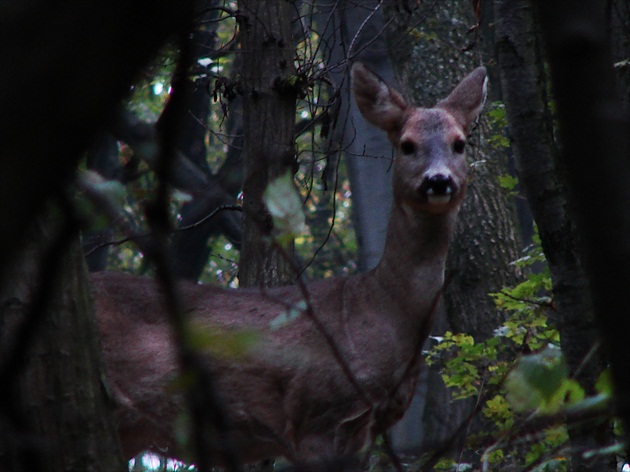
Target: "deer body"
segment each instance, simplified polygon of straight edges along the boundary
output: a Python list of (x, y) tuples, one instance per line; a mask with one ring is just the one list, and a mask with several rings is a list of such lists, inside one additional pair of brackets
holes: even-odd
[[(359, 63), (353, 69), (353, 89), (360, 109), (367, 120), (386, 131), (397, 150), (393, 171), (394, 201), (384, 253), (379, 265), (369, 273), (314, 282), (307, 286), (308, 299), (297, 285), (268, 289), (228, 289), (183, 283), (178, 287), (193, 325), (226, 331), (254, 330), (261, 336), (244, 358), (209, 354), (210, 366), (233, 429), (233, 444), (246, 462), (283, 455), (293, 462), (356, 454), (376, 431), (381, 432), (402, 417), (413, 395), (417, 378), (420, 347), (429, 332), (436, 302), (442, 290), (448, 244), (466, 186), (466, 166), (463, 150), (467, 127), (479, 114), (484, 97), (485, 69), (476, 69), (444, 100), (431, 109), (409, 107), (401, 96)], [(156, 284), (150, 279), (104, 271), (91, 276), (108, 381), (117, 409), (123, 451), (130, 457), (150, 447), (167, 449), (167, 455), (182, 457), (175, 439), (177, 419), (185, 409), (182, 396), (173, 392), (172, 383), (178, 372), (175, 346)], [(276, 329), (270, 329), (271, 322), (288, 309), (306, 301), (331, 337), (367, 399), (362, 397), (339, 364), (323, 334), (306, 314)], [(220, 461), (219, 451), (209, 451), (210, 456)]]

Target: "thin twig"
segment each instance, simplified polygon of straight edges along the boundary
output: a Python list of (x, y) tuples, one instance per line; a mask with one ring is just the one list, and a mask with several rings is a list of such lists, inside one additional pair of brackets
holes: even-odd
[[(154, 232), (149, 232), (141, 233), (137, 231), (130, 225), (122, 225), (123, 232), (128, 236), (117, 240), (104, 242), (97, 245), (85, 254), (86, 257), (105, 247), (114, 246), (118, 246), (131, 241), (137, 243), (140, 239), (154, 236)], [(195, 228), (217, 215), (219, 212), (227, 210), (238, 211), (242, 211), (241, 205), (221, 205), (213, 210), (212, 212), (195, 222), (182, 227), (171, 229), (169, 233), (173, 234)], [(106, 214), (114, 221), (120, 219), (121, 213), (110, 207)], [(86, 181), (78, 185), (83, 192), (87, 192)], [(102, 210), (104, 201), (97, 199)], [(90, 195), (89, 198), (94, 199), (95, 195)]]

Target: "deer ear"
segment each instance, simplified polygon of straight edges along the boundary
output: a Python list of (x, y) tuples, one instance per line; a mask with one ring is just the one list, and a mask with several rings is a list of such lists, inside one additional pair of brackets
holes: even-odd
[(351, 72), (352, 86), (355, 99), (362, 114), (370, 123), (388, 132), (388, 133), (400, 128), (407, 108), (407, 104), (402, 96), (375, 73), (366, 67), (363, 63), (358, 62), (353, 65)]
[(478, 117), (485, 102), (487, 91), (487, 73), (485, 67), (479, 67), (472, 72), (461, 81), (448, 97), (438, 102), (436, 107), (445, 109), (455, 117), (464, 130)]

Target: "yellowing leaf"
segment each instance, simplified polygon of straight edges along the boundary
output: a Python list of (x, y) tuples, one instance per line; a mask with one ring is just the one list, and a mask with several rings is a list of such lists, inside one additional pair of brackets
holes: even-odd
[(505, 189), (510, 190), (514, 190), (518, 184), (518, 179), (515, 177), (508, 174), (503, 174), (505, 175), (500, 175), (498, 178), (500, 186)]
[(599, 393), (603, 393), (609, 395), (613, 395), (613, 386), (611, 374), (610, 369), (606, 367), (600, 375), (595, 385), (596, 389)]
[(262, 335), (258, 331), (241, 329), (227, 330), (220, 329), (207, 326), (195, 321), (190, 321), (188, 333), (188, 341), (193, 348), (205, 351), (214, 356), (224, 358), (239, 358), (245, 356), (261, 342)]

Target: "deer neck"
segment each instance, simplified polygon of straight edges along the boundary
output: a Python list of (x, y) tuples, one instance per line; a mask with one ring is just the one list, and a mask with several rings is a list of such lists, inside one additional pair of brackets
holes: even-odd
[(388, 298), (393, 305), (397, 306), (401, 313), (400, 320), (408, 326), (416, 321), (422, 324), (428, 315), (427, 311), (434, 305), (436, 296), (441, 292), (444, 280), (444, 270), (450, 239), (456, 223), (457, 209), (443, 214), (430, 214), (416, 212), (402, 203), (394, 206), (390, 220), (384, 252), (380, 262), (368, 276), (380, 290), (380, 295)]

